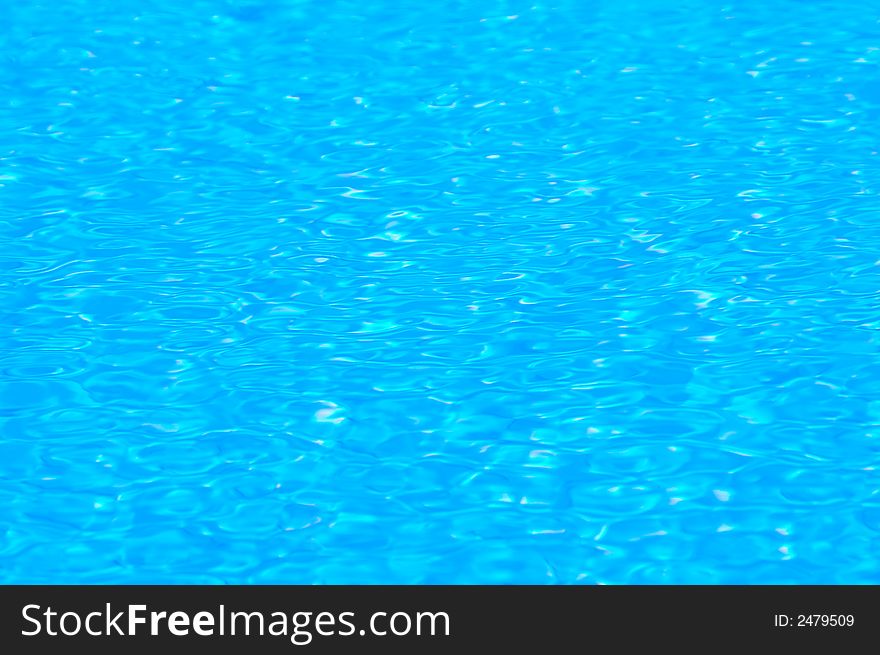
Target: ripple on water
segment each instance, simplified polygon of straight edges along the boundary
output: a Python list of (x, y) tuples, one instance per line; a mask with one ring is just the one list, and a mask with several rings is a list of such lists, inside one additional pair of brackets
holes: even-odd
[(189, 583), (877, 583), (876, 439), (879, 433), (876, 303), (880, 256), (875, 201), (880, 95), (868, 79), (878, 52), (855, 0), (806, 7), (789, 1), (679, 4), (559, 2), (511, 10), (498, 2), (398, 7), (385, 3), (153, 3), (134, 12), (71, 0), (62, 13), (26, 2), (7, 8), (12, 65), (0, 75), (6, 110), (0, 120), (0, 535), (0, 582)]

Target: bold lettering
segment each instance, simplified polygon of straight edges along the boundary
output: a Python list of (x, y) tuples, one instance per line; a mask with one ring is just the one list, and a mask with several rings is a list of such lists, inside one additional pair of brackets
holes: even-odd
[(168, 618), (168, 626), (171, 633), (177, 636), (186, 636), (189, 632), (189, 617), (186, 613), (179, 611), (170, 614)]
[(213, 634), (213, 630), (215, 619), (213, 615), (208, 612), (203, 611), (196, 614), (193, 619), (193, 628), (196, 633), (202, 636), (209, 636)]
[(159, 621), (167, 617), (167, 612), (151, 612), (151, 635), (156, 636), (159, 632)]
[(138, 616), (138, 612), (147, 610), (145, 605), (129, 605), (128, 609), (129, 613), (128, 630), (129, 637), (136, 635), (137, 625), (140, 624), (146, 623), (146, 618)]

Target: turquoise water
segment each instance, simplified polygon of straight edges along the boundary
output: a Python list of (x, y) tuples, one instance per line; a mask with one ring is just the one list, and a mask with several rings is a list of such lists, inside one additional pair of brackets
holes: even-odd
[(4, 3), (0, 117), (0, 582), (171, 583), (880, 583), (880, 457), (880, 205), (877, 186), (880, 127), (880, 6), (877, 2), (707, 1), (409, 2), (70, 1)]

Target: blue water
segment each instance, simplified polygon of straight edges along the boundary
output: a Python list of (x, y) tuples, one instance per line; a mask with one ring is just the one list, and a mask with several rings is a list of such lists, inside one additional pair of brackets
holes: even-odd
[(2, 4), (0, 99), (0, 583), (880, 583), (880, 205), (880, 2), (764, 0), (458, 2), (71, 0)]

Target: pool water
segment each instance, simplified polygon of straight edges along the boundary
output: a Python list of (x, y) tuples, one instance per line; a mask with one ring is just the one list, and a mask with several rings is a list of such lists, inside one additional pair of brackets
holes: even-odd
[(880, 4), (873, 2), (598, 0), (442, 2), (73, 0), (4, 4), (0, 117), (0, 583), (880, 583), (880, 187)]

